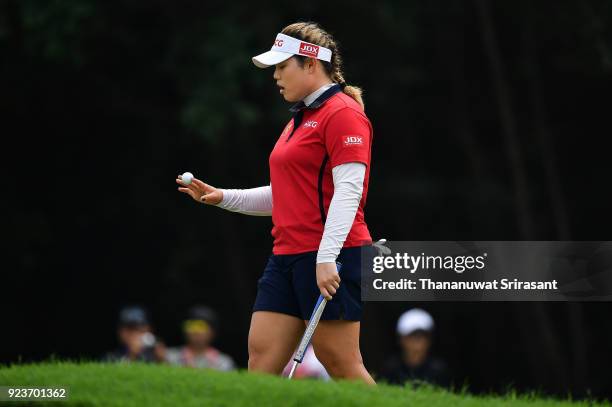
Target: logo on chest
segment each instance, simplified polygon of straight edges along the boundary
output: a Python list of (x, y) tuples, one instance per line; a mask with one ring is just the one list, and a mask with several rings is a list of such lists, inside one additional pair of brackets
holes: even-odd
[(281, 135), (281, 137), (287, 135), (291, 130), (293, 126), (293, 123), (291, 122), (289, 122), (284, 129)]
[(318, 122), (316, 121), (308, 120), (310, 121), (306, 121), (302, 127), (307, 128), (316, 128), (318, 124)]
[(361, 136), (344, 136), (344, 144), (345, 146), (362, 145), (363, 143), (363, 137)]

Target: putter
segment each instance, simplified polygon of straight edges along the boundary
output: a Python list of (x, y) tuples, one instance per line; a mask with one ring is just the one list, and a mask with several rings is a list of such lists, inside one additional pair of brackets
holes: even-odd
[[(321, 295), (320, 295), (316, 303), (307, 327), (297, 350), (293, 359), (293, 364), (287, 379), (292, 379), (298, 364), (302, 363), (306, 351), (323, 312), (328, 301)], [(381, 239), (372, 245), (377, 251), (380, 256), (385, 255), (389, 255), (391, 252), (390, 248), (384, 246), (386, 239)], [(339, 273), (341, 269), (341, 264), (337, 262), (337, 269)]]
[[(327, 301), (321, 294), (316, 303), (307, 327), (293, 359), (293, 364), (287, 379), (292, 379), (298, 364), (302, 363), (306, 351), (325, 308)], [(337, 265), (337, 269), (340, 273), (341, 266), (338, 262)]]

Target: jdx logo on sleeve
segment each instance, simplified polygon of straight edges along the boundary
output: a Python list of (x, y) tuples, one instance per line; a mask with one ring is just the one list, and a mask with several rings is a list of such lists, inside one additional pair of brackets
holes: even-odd
[(319, 46), (314, 45), (302, 42), (301, 42), (299, 50), (299, 54), (305, 55), (313, 57), (317, 57), (319, 50)]
[(344, 136), (344, 145), (347, 146), (358, 145), (362, 145), (363, 143), (363, 137), (361, 136)]

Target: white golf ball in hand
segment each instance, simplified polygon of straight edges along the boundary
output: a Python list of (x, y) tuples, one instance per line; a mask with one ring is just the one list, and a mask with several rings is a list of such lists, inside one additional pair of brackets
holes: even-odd
[(181, 181), (186, 185), (192, 184), (191, 183), (194, 177), (192, 173), (188, 172), (184, 172), (181, 177)]

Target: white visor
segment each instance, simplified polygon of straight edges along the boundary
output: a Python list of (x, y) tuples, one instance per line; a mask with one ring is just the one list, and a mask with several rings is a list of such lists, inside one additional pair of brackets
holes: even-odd
[(330, 62), (332, 54), (331, 50), (324, 47), (299, 40), (281, 33), (279, 33), (276, 38), (271, 50), (263, 53), (252, 58), (253, 63), (260, 68), (266, 68), (275, 65), (288, 59), (294, 55), (300, 55)]

